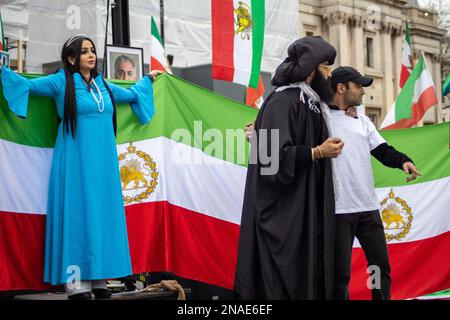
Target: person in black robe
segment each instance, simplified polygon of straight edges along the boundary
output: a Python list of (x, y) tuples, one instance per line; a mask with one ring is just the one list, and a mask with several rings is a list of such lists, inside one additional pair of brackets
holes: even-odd
[[(331, 138), (327, 125), (327, 105), (322, 101), (328, 101), (333, 94), (327, 77), (328, 65), (334, 64), (336, 49), (319, 36), (300, 38), (289, 46), (287, 58), (280, 64), (271, 83), (276, 87), (266, 100), (258, 114), (255, 124), (255, 133), (252, 139), (251, 158), (248, 168), (243, 206), (235, 282), (235, 291), (238, 299), (332, 299), (334, 287), (334, 198), (331, 162), (330, 158), (337, 157), (342, 150), (343, 142), (336, 138)], [(277, 130), (279, 134), (278, 155), (270, 154), (272, 139), (261, 139), (266, 129), (266, 136), (270, 137), (272, 131)], [(274, 156), (278, 156), (278, 171), (268, 174), (263, 171), (274, 164)], [(260, 155), (267, 155), (272, 161), (263, 161)]]

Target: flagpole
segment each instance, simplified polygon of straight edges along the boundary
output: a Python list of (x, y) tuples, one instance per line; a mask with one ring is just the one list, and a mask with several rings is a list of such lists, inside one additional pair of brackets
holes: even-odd
[(106, 21), (105, 32), (104, 49), (104, 53), (103, 57), (102, 66), (103, 75), (105, 78), (107, 74), (106, 69), (106, 55), (108, 32), (109, 17), (110, 7), (110, 0), (107, 0), (107, 7), (106, 5), (107, 11)]
[(18, 58), (17, 69), (19, 73), (23, 73), (23, 44), (22, 29), (19, 30), (18, 47)]
[(165, 44), (164, 33), (164, 0), (160, 0), (160, 32), (161, 38), (163, 45)]

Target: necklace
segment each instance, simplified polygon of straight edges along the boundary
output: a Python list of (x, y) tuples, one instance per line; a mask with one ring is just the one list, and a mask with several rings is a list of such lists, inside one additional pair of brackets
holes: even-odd
[[(97, 104), (97, 107), (99, 112), (103, 112), (104, 110), (104, 101), (101, 92), (99, 88), (94, 80), (92, 80), (91, 83), (94, 84), (95, 87), (99, 96), (99, 99), (96, 97), (91, 87), (92, 86), (88, 86), (91, 94)], [(100, 104), (102, 105), (100, 108)]]

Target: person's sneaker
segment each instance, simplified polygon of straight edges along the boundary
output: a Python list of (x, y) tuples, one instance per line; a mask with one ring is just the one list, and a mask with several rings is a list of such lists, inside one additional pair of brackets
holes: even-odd
[(69, 295), (68, 298), (70, 300), (92, 300), (91, 292), (85, 292), (76, 294), (73, 295)]
[(93, 291), (95, 298), (95, 300), (110, 299), (112, 294), (110, 290), (108, 289), (95, 289), (91, 290)]

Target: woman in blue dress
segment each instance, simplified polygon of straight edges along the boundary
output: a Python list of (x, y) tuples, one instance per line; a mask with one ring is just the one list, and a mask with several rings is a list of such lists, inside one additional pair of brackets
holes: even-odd
[(152, 80), (159, 72), (147, 76), (128, 89), (123, 88), (107, 82), (97, 70), (96, 51), (93, 41), (84, 35), (76, 35), (65, 42), (61, 56), (64, 67), (55, 74), (31, 80), (26, 79), (6, 68), (0, 66), (4, 94), (11, 110), (19, 117), (27, 117), (28, 94), (53, 97), (61, 120), (53, 155), (48, 194), (46, 223), (45, 264), (44, 281), (53, 285), (65, 284), (70, 299), (90, 299), (92, 289), (97, 299), (109, 296), (105, 279), (117, 278), (132, 274), (131, 264), (115, 140), (116, 124), (116, 103), (129, 103), (142, 124), (147, 124), (155, 113), (153, 99)]

